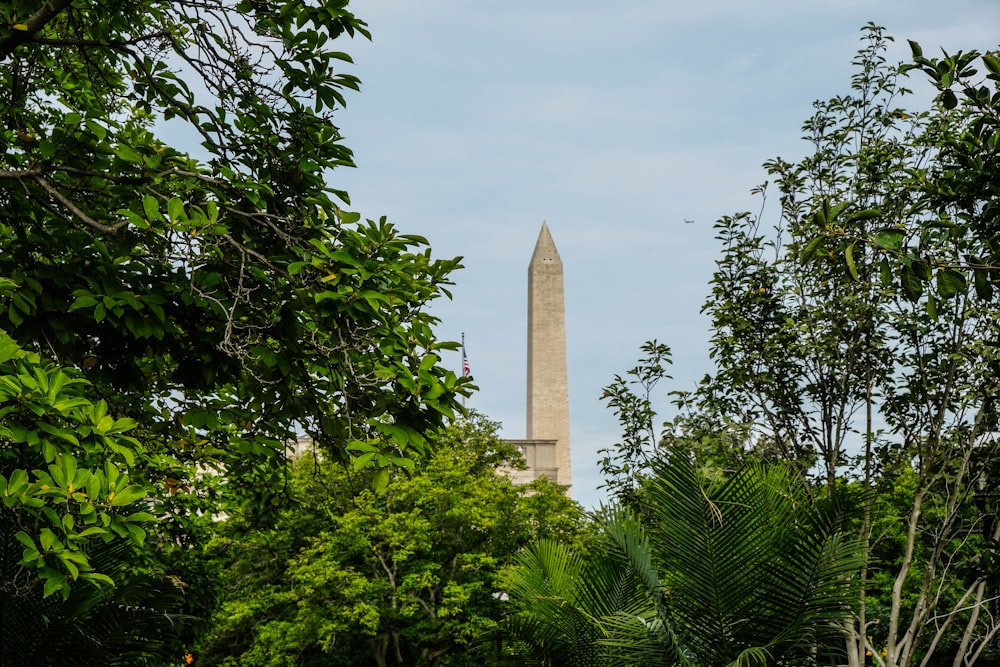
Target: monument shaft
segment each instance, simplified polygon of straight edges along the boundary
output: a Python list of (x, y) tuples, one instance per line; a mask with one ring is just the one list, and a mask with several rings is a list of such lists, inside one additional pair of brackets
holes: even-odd
[(528, 285), (527, 434), (528, 440), (556, 440), (557, 483), (570, 486), (571, 476), (570, 438), (566, 349), (566, 333), (564, 309), (563, 269), (561, 260), (546, 223), (543, 223), (529, 266)]

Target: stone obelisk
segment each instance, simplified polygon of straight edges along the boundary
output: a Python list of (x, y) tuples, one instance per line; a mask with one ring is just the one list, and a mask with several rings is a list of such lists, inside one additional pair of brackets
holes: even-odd
[(564, 311), (563, 269), (561, 260), (546, 223), (543, 222), (529, 266), (528, 279), (527, 434), (528, 440), (556, 440), (557, 483), (569, 487), (571, 483), (571, 467), (565, 320)]

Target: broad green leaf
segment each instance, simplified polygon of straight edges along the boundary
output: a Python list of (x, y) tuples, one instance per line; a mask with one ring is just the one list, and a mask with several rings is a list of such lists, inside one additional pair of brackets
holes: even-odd
[(950, 89), (946, 89), (940, 95), (941, 102), (945, 109), (951, 110), (957, 107), (958, 102), (956, 94)]
[(142, 199), (142, 203), (145, 215), (149, 221), (158, 221), (162, 219), (156, 198), (150, 195), (145, 195)]
[(939, 269), (936, 276), (937, 280), (937, 291), (943, 298), (948, 299), (954, 296), (960, 292), (964, 293), (966, 289), (966, 279), (963, 273), (953, 269)]
[(39, 535), (39, 539), (41, 546), (44, 551), (51, 551), (53, 546), (56, 541), (56, 537), (52, 531), (48, 528), (42, 528)]
[(923, 292), (923, 282), (915, 273), (911, 265), (903, 265), (900, 270), (899, 279), (901, 288), (905, 297), (912, 302), (917, 301)]
[(107, 135), (107, 130), (99, 123), (92, 119), (88, 119), (86, 122), (87, 129), (100, 141), (104, 141)]
[(117, 144), (114, 149), (115, 154), (124, 161), (137, 164), (141, 163), (142, 160), (140, 154), (130, 147), (124, 144)]
[(43, 597), (48, 597), (58, 591), (62, 590), (66, 584), (66, 580), (64, 575), (56, 575), (54, 576), (49, 576), (45, 581), (43, 592)]
[(126, 524), (126, 529), (129, 535), (135, 543), (140, 545), (143, 544), (146, 534), (145, 530), (139, 526), (131, 524)]
[(131, 485), (114, 494), (110, 501), (111, 506), (124, 506), (145, 498), (147, 494), (144, 488), (136, 485)]
[(975, 269), (973, 273), (975, 290), (978, 297), (983, 301), (991, 301), (994, 295), (994, 288), (991, 276), (990, 271), (986, 269)]
[(822, 245), (825, 240), (824, 236), (820, 235), (813, 238), (808, 243), (803, 249), (800, 255), (800, 261), (804, 263), (809, 261), (814, 255), (818, 248)]
[(358, 440), (353, 440), (346, 445), (346, 449), (359, 452), (376, 452), (377, 448), (372, 443)]
[(107, 533), (107, 530), (103, 528), (95, 526), (91, 526), (75, 534), (79, 538), (85, 538), (99, 535), (103, 535)]
[(167, 209), (169, 217), (172, 222), (180, 221), (186, 219), (183, 202), (177, 197), (172, 197), (167, 203)]
[(902, 230), (894, 228), (887, 228), (876, 231), (873, 235), (873, 242), (880, 247), (890, 250), (898, 250), (901, 248), (905, 235)]
[(32, 539), (25, 531), (22, 530), (15, 533), (15, 538), (27, 549), (33, 551), (38, 551), (37, 547)]
[(926, 300), (925, 305), (925, 309), (929, 317), (933, 320), (937, 320), (938, 316), (937, 304), (937, 300), (933, 293), (929, 293)]
[(370, 464), (375, 456), (375, 452), (367, 452), (356, 457), (353, 461), (353, 465), (355, 470), (360, 470), (364, 468)]
[(373, 478), (373, 488), (376, 492), (380, 493), (384, 492), (388, 485), (390, 476), (388, 468), (383, 467), (376, 472)]
[(883, 214), (880, 210), (874, 209), (866, 209), (852, 213), (848, 216), (845, 223), (851, 223), (869, 220), (883, 216)]
[(992, 75), (1000, 77), (1000, 58), (992, 54), (982, 54), (982, 60)]
[(893, 284), (893, 279), (892, 270), (888, 259), (884, 258), (880, 261), (879, 269), (880, 273), (880, 280), (883, 286), (887, 287)]

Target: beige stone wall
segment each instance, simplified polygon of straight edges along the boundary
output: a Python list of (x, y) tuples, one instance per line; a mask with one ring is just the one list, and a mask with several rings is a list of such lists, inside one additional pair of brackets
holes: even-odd
[(509, 477), (514, 484), (524, 484), (529, 483), (540, 477), (544, 476), (555, 482), (557, 481), (556, 440), (505, 440), (506, 443), (512, 445), (520, 450), (528, 468), (524, 470), (505, 469), (501, 471)]
[(564, 312), (563, 266), (547, 225), (543, 223), (529, 267), (528, 278), (528, 319), (527, 440), (556, 440), (556, 482), (569, 487), (571, 483), (570, 437), (566, 351), (566, 332)]

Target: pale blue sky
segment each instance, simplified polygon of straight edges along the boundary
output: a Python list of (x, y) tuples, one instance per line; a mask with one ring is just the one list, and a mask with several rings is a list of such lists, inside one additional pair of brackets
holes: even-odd
[[(897, 38), (891, 61), (908, 56), (907, 38), (922, 42), (928, 55), (941, 45), (949, 50), (996, 47), (1000, 41), (1000, 4), (994, 0), (847, 0), (654, 2), (650, 0), (524, 2), (516, 0), (354, 0), (352, 10), (370, 24), (374, 41), (337, 45), (354, 56), (363, 87), (337, 119), (360, 168), (335, 172), (332, 183), (351, 192), (353, 208), (368, 217), (386, 216), (405, 232), (426, 235), (438, 257), (464, 255), (466, 268), (455, 275), (454, 301), (438, 303), (439, 337), (456, 340), (465, 332), (470, 363), (480, 391), (468, 404), (503, 424), (505, 437), (525, 436), (526, 269), (542, 221), (547, 220), (565, 267), (574, 488), (573, 496), (589, 508), (601, 499), (597, 450), (617, 440), (617, 422), (599, 400), (602, 387), (634, 364), (642, 342), (654, 337), (674, 348), (673, 388), (689, 388), (709, 370), (707, 321), (699, 314), (718, 251), (711, 225), (720, 216), (761, 207), (749, 190), (766, 178), (760, 163), (773, 157), (798, 158), (807, 149), (799, 133), (814, 100), (846, 92), (862, 25), (872, 20)], [(460, 358), (445, 360), (459, 373)]]

